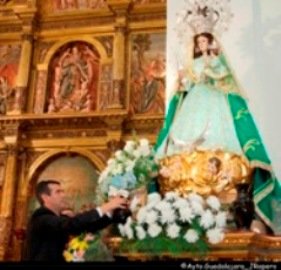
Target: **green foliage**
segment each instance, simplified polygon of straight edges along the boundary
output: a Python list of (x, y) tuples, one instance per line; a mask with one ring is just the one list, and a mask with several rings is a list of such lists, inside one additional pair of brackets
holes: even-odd
[(114, 260), (110, 250), (107, 247), (100, 237), (96, 237), (93, 241), (90, 242), (87, 250), (86, 251), (84, 257), (86, 262), (87, 261), (112, 261)]
[(208, 246), (206, 242), (201, 238), (195, 243), (188, 243), (184, 238), (180, 237), (174, 239), (168, 238), (165, 234), (161, 233), (160, 235), (154, 238), (148, 237), (142, 240), (131, 240), (123, 239), (123, 240), (120, 246), (120, 252), (138, 252), (150, 254), (151, 256), (155, 256), (160, 255), (164, 253), (169, 253), (175, 255), (180, 255), (183, 253), (188, 252), (195, 253), (200, 256), (204, 256), (208, 250)]
[(144, 185), (147, 185), (154, 175), (158, 173), (158, 166), (155, 162), (152, 155), (151, 157), (140, 157), (136, 162), (135, 166), (133, 170), (134, 174), (136, 177), (138, 179), (136, 188), (140, 187)]

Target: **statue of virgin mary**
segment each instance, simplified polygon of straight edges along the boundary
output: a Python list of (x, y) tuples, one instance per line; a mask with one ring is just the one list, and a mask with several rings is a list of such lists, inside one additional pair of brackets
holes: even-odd
[(161, 165), (161, 175), (160, 188), (164, 192), (173, 189), (184, 195), (188, 192), (194, 191), (204, 196), (212, 194), (218, 195), (225, 202), (232, 203), (237, 195), (237, 185), (248, 184), (251, 189), (250, 195), (253, 199), (256, 215), (275, 233), (281, 232), (279, 222), (276, 223), (278, 210), (281, 206), (281, 186), (272, 169), (271, 163), (252, 115), (248, 107), (247, 102), (236, 79), (225, 54), (215, 35), (214, 29), (220, 18), (219, 13), (221, 9), (216, 10), (214, 6), (194, 5), (191, 9), (187, 9), (181, 22), (191, 27), (194, 36), (189, 40), (188, 49), (187, 64), (185, 69), (178, 71), (174, 95), (170, 101), (163, 128), (160, 133), (155, 147), (156, 155)]

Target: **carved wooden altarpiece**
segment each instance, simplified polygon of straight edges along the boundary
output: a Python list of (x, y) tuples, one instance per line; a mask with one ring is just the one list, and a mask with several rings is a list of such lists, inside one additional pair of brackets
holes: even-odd
[[(76, 158), (84, 167), (76, 171), (85, 173), (94, 183), (91, 187), (95, 186), (97, 175), (105, 166), (108, 158), (126, 140), (131, 138), (136, 132), (139, 137), (146, 137), (153, 143), (162, 124), (164, 109), (163, 105), (156, 110), (135, 113), (131, 108), (131, 86), (133, 39), (148, 32), (151, 42), (161, 42), (162, 51), (157, 52), (149, 47), (143, 52), (146, 60), (152, 62), (158, 52), (164, 56), (166, 9), (166, 4), (162, 1), (102, 0), (45, 1), (41, 0), (14, 0), (0, 2), (0, 14), (3, 18), (0, 22), (0, 194), (0, 260), (20, 260), (25, 237), (25, 231), (35, 184), (41, 176), (52, 175), (60, 176), (58, 169), (53, 175), (50, 168), (56, 168), (57, 164), (64, 164), (65, 168), (71, 166), (63, 163)], [(70, 190), (77, 192), (75, 184)], [(94, 172), (91, 178), (90, 172)]]

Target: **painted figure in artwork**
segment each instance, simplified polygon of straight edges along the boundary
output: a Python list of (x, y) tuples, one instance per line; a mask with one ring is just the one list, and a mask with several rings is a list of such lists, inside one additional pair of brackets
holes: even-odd
[[(54, 109), (51, 111), (66, 111), (65, 108), (69, 111), (79, 111), (84, 108), (87, 101), (87, 95), (95, 96), (96, 88), (97, 90), (99, 63), (99, 56), (85, 44), (74, 44), (66, 48), (58, 57), (53, 60), (54, 69), (52, 79), (51, 99), (54, 99)], [(71, 109), (69, 107), (71, 103)]]
[(87, 68), (87, 63), (81, 58), (81, 54), (76, 46), (75, 45), (72, 49), (65, 52), (60, 60), (60, 65), (62, 73), (60, 75), (59, 73), (60, 85), (60, 95), (62, 98), (66, 98), (73, 94), (76, 89), (80, 88), (81, 84), (82, 81), (88, 79)]
[[(148, 113), (146, 114), (161, 113), (164, 111), (164, 97), (166, 64), (164, 56), (158, 51), (161, 46), (163, 41), (161, 35), (150, 35), (146, 34), (144, 35), (138, 35), (134, 38), (133, 47), (132, 72), (131, 79), (131, 84), (133, 96), (132, 97), (132, 110), (136, 113)], [(157, 46), (158, 50), (155, 50)]]
[(141, 99), (140, 106), (140, 112), (144, 112), (151, 111), (158, 113), (160, 113), (164, 105), (163, 103), (164, 99), (164, 84), (163, 80), (164, 76), (162, 77), (157, 77), (158, 74), (153, 70), (153, 66), (151, 65), (150, 65), (145, 72), (145, 77), (143, 82)]
[[(179, 173), (169, 174), (169, 164), (173, 164), (173, 159), (180, 157), (185, 160), (187, 169), (184, 176), (200, 195), (215, 194), (223, 197), (229, 191), (233, 196), (233, 190), (237, 190), (238, 185), (248, 183), (255, 206), (256, 215), (275, 233), (279, 233), (273, 222), (276, 215), (272, 206), (273, 202), (281, 206), (280, 197), (280, 183), (276, 178), (271, 166), (271, 162), (267, 154), (260, 135), (241, 89), (238, 84), (227, 58), (218, 40), (215, 36), (215, 27), (219, 20), (217, 15), (224, 9), (218, 9), (193, 5), (189, 2), (185, 12), (180, 20), (183, 25), (189, 26), (194, 35), (188, 42), (187, 62), (186, 67), (178, 70), (178, 77), (175, 83), (175, 91), (170, 101), (164, 125), (159, 135), (155, 148), (157, 157), (165, 168), (165, 178), (176, 179)], [(188, 187), (182, 180), (181, 191)], [(211, 172), (206, 175), (206, 168)], [(209, 170), (214, 165), (215, 170)], [(175, 183), (173, 188), (178, 189)], [(232, 202), (236, 199), (234, 195)]]
[(8, 109), (13, 110), (15, 106), (15, 102), (18, 102), (15, 99), (15, 93), (14, 89), (16, 81), (16, 75), (17, 77), (19, 59), (21, 50), (20, 46), (16, 45), (4, 45), (0, 47), (0, 114), (5, 114)]

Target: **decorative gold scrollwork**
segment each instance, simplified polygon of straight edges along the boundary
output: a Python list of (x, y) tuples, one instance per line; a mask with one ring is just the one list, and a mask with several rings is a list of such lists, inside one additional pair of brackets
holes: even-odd
[(205, 196), (212, 194), (219, 195), (224, 192), (233, 190), (238, 183), (248, 183), (250, 178), (251, 170), (249, 163), (245, 157), (232, 153), (220, 151), (201, 151), (197, 150), (190, 153), (186, 152), (161, 159), (160, 182), (160, 189), (163, 194), (169, 191), (175, 191), (183, 195), (193, 191)]

